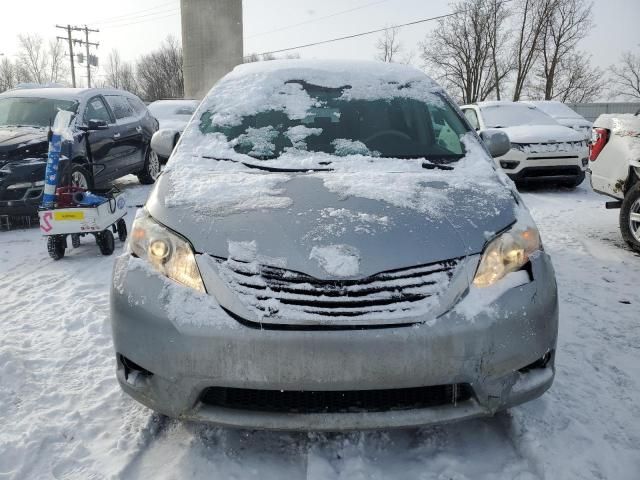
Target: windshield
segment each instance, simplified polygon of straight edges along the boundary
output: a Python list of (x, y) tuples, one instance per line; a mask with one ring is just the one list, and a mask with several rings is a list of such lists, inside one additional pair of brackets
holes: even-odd
[(397, 97), (385, 99), (350, 99), (348, 94), (350, 87), (328, 88), (295, 81), (301, 86), (311, 99), (311, 106), (303, 116), (293, 119), (283, 110), (269, 110), (242, 117), (240, 123), (229, 126), (215, 125), (212, 112), (205, 112), (201, 118), (200, 128), (203, 133), (222, 133), (236, 152), (262, 159), (276, 158), (287, 151), (323, 152), (337, 156), (358, 155), (399, 158), (425, 158), (443, 162), (458, 160), (465, 153), (460, 137), (467, 132), (467, 128), (445, 98), (438, 94), (433, 102), (429, 103), (406, 97)]
[(45, 127), (52, 125), (58, 112), (62, 110), (71, 112), (75, 114), (77, 112), (78, 102), (73, 100), (66, 100), (46, 98), (28, 97), (6, 97), (0, 99), (0, 126), (22, 126)]
[(558, 102), (531, 102), (538, 108), (549, 115), (553, 117), (562, 118), (569, 118), (580, 119), (584, 120), (582, 116), (581, 116), (565, 104)]
[(537, 108), (532, 106), (506, 104), (508, 105), (494, 105), (481, 107), (481, 111), (487, 128), (496, 128), (526, 125), (558, 125), (555, 120)]
[(177, 117), (184, 117), (188, 120), (193, 114), (197, 108), (199, 102), (193, 101), (159, 101), (151, 104), (147, 107), (151, 114), (158, 119), (169, 119)]

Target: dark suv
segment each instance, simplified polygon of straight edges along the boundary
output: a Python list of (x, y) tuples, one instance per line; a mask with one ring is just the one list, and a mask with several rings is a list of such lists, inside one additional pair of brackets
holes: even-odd
[(63, 141), (58, 185), (73, 185), (90, 189), (103, 186), (110, 181), (131, 173), (136, 174), (142, 184), (153, 184), (160, 171), (159, 159), (149, 146), (152, 135), (158, 130), (158, 121), (150, 115), (145, 105), (138, 97), (125, 91), (105, 89), (39, 88), (14, 90), (0, 94), (0, 214), (19, 215), (34, 215), (41, 200), (48, 149), (47, 132), (58, 111), (67, 110), (75, 114), (70, 124), (73, 139), (69, 138)]

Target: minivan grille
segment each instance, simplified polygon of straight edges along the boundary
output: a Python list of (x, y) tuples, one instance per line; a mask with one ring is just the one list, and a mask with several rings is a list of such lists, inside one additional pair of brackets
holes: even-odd
[(460, 263), (459, 259), (379, 273), (362, 279), (336, 280), (319, 279), (306, 274), (271, 266), (229, 259), (217, 259), (221, 276), (243, 304), (266, 322), (270, 319), (290, 320), (294, 323), (308, 323), (317, 320), (332, 323), (341, 320), (373, 322), (397, 320), (427, 313), (436, 305), (438, 294), (448, 286), (456, 268)]
[(309, 391), (265, 390), (216, 387), (206, 388), (201, 397), (201, 402), (206, 405), (233, 409), (266, 412), (311, 414), (312, 413), (337, 413), (378, 412), (426, 408), (459, 403), (470, 399), (473, 393), (470, 384), (450, 384), (444, 385), (397, 389), (338, 391)]

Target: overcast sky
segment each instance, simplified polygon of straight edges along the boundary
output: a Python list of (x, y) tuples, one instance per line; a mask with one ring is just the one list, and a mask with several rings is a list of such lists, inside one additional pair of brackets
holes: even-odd
[[(104, 59), (109, 51), (117, 48), (124, 59), (131, 60), (156, 47), (169, 34), (180, 36), (179, 0), (89, 0), (81, 2), (77, 0), (30, 0), (3, 2), (0, 20), (0, 52), (10, 56), (17, 52), (17, 35), (21, 33), (37, 33), (48, 39), (67, 32), (55, 29), (55, 24), (77, 24), (99, 29), (99, 33), (92, 35), (91, 41), (101, 43), (97, 53)], [(448, 0), (244, 0), (244, 23), (245, 53), (269, 51), (356, 33), (449, 13), (451, 9)], [(592, 54), (595, 65), (606, 68), (615, 61), (623, 50), (640, 50), (640, 0), (594, 0), (593, 16), (595, 25), (580, 48)], [(354, 58), (369, 59), (374, 57), (376, 35), (298, 50), (303, 58)], [(415, 50), (414, 63), (420, 64), (416, 46), (437, 23), (430, 22), (401, 29), (400, 39), (407, 51)], [(334, 15), (351, 9), (355, 10), (346, 13)], [(300, 23), (297, 27), (285, 28)]]

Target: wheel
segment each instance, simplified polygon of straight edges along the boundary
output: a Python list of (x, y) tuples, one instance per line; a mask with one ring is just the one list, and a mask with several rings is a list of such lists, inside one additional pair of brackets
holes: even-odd
[(86, 190), (92, 190), (94, 186), (93, 178), (90, 172), (83, 166), (75, 163), (72, 167), (70, 180), (71, 186), (78, 187), (82, 188)]
[(65, 254), (66, 244), (66, 237), (63, 235), (55, 235), (47, 237), (47, 249), (50, 257), (55, 260), (59, 260), (63, 258)]
[(72, 234), (71, 236), (72, 244), (73, 248), (77, 248), (80, 247), (81, 243), (80, 238), (80, 234)]
[(640, 252), (640, 182), (637, 182), (632, 188), (628, 190), (622, 203), (620, 214), (620, 228), (623, 238), (630, 247), (635, 251)]
[(148, 146), (145, 161), (143, 168), (140, 172), (137, 173), (137, 176), (141, 184), (147, 185), (154, 183), (160, 173), (160, 163), (158, 155)]
[(121, 242), (125, 242), (127, 237), (127, 228), (126, 223), (123, 218), (122, 218), (117, 221), (117, 229), (118, 237)]
[(96, 241), (101, 253), (106, 256), (111, 255), (115, 248), (115, 244), (114, 237), (111, 231), (107, 229), (103, 231), (96, 234)]

